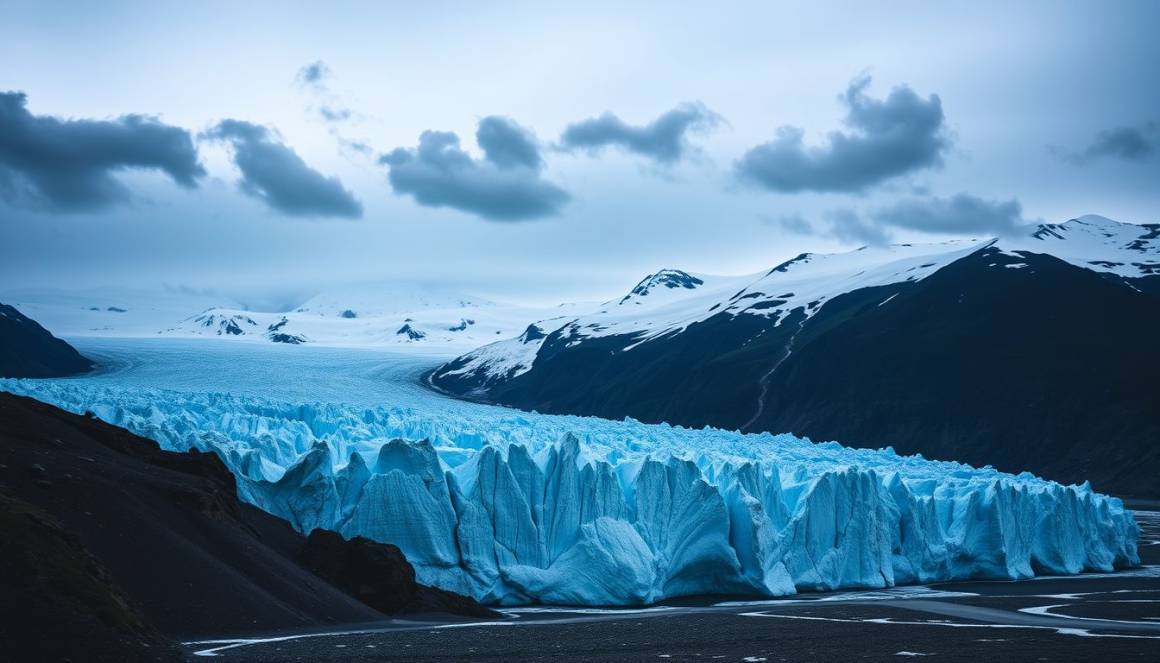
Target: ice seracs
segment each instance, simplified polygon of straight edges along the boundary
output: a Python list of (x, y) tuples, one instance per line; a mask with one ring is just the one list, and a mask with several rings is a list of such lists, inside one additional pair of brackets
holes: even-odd
[(896, 455), (893, 451), (848, 449), (835, 443), (816, 444), (788, 435), (744, 435), (736, 432), (518, 412), (499, 408), (453, 408), (435, 400), (376, 407), (286, 402), (216, 393), (188, 393), (98, 385), (81, 381), (6, 380), (0, 388), (45, 400), (77, 412), (88, 411), (178, 451), (194, 448), (218, 453), (237, 477), (242, 499), (287, 519), (303, 532), (322, 527), (398, 545), (416, 567), (420, 580), (493, 602), (631, 605), (702, 593), (745, 593), (774, 596), (797, 592), (974, 578), (1023, 579), (1036, 574), (1110, 570), (1138, 563), (1135, 521), (1119, 500), (1094, 493), (1088, 486), (1065, 486), (1033, 477)]

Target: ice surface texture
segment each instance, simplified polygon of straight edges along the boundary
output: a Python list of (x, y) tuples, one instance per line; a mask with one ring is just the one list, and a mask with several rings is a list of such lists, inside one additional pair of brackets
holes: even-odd
[(1120, 500), (1041, 479), (879, 451), (849, 449), (834, 443), (815, 444), (789, 435), (752, 434), (539, 414), (495, 408), (440, 407), (438, 401), (407, 407), (295, 403), (247, 396), (124, 387), (98, 381), (2, 380), (0, 388), (96, 416), (158, 441), (165, 449), (216, 451), (235, 474), (242, 498), (293, 523), (303, 533), (319, 526), (399, 545), (416, 568), (421, 581), (498, 603), (628, 605), (699, 593), (752, 593), (774, 596), (809, 590), (886, 587), (898, 584), (969, 578), (1018, 579), (1036, 575), (1104, 571), (1137, 563), (1137, 525)]

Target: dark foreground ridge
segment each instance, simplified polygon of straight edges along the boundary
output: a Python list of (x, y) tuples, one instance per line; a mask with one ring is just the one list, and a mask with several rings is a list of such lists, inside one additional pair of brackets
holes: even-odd
[(493, 614), (471, 599), (417, 584), (413, 569), (397, 548), (363, 539), (346, 542), (338, 534), (317, 532), (307, 540), (284, 521), (238, 501), (233, 477), (214, 454), (162, 452), (155, 443), (93, 418), (75, 415), (30, 399), (0, 392), (0, 598), (0, 660), (181, 660), (171, 639), (232, 633), (383, 621), (386, 613), (441, 612), (483, 617)]
[(38, 378), (57, 377), (86, 372), (93, 368), (93, 362), (83, 356), (67, 343), (55, 337), (38, 323), (22, 314), (12, 306), (0, 303), (0, 377), (19, 378)]

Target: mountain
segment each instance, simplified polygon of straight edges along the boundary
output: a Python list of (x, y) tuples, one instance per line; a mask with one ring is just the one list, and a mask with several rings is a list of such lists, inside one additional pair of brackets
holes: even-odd
[(0, 377), (22, 377), (37, 378), (56, 377), (84, 372), (93, 368), (93, 362), (81, 355), (69, 344), (55, 337), (35, 321), (25, 316), (12, 306), (0, 304)]
[(399, 351), (438, 352), (461, 352), (518, 332), (531, 321), (550, 316), (574, 315), (591, 309), (582, 305), (566, 304), (553, 308), (509, 305), (454, 292), (396, 283), (353, 286), (316, 295), (289, 311), (269, 312), (225, 307), (212, 307), (163, 328), (158, 333), (167, 336), (199, 336), (293, 344), (389, 347)]
[[(626, 297), (608, 302), (594, 314), (529, 326), (521, 336), (477, 349), (441, 366), (428, 378), (435, 387), (461, 396), (541, 411), (756, 431), (786, 432), (863, 447), (891, 446), (903, 453), (1036, 473), (1068, 483), (1089, 479), (1100, 490), (1143, 496), (1159, 496), (1160, 452), (1160, 342), (1160, 225), (1132, 225), (1088, 215), (1062, 224), (1040, 224), (1015, 237), (864, 249), (837, 255), (802, 254), (766, 272), (738, 279), (713, 279), (670, 270), (647, 278)], [(634, 291), (657, 292), (658, 284), (666, 294), (652, 306)]]
[(304, 538), (286, 522), (238, 500), (234, 477), (214, 453), (165, 453), (153, 442), (88, 416), (76, 415), (30, 399), (0, 392), (0, 517), (5, 545), (0, 545), (0, 639), (6, 660), (183, 660), (169, 639), (380, 620), (395, 612), (446, 612), (478, 616), (490, 613), (471, 599), (417, 584), (414, 569), (397, 547), (319, 530)]
[(107, 287), (64, 291), (51, 289), (6, 289), (0, 292), (0, 299), (9, 301), (56, 332), (72, 337), (204, 337), (230, 341), (347, 347), (366, 346), (405, 352), (454, 355), (518, 333), (533, 321), (562, 316), (575, 316), (595, 309), (595, 303), (569, 303), (556, 306), (530, 306), (494, 301), (452, 290), (403, 281), (362, 283), (337, 287), (303, 299), (277, 303), (244, 302), (219, 293), (181, 288), (150, 290)]
[(0, 300), (8, 302), (56, 333), (68, 337), (150, 337), (199, 311), (214, 307), (233, 309), (245, 308), (242, 303), (216, 293), (169, 287), (152, 289), (117, 287), (76, 287), (68, 289), (40, 288), (6, 288), (0, 291)]

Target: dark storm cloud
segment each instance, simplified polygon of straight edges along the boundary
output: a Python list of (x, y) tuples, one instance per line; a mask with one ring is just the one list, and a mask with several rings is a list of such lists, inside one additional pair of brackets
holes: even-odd
[(205, 134), (207, 138), (226, 141), (232, 146), (233, 160), (243, 175), (239, 186), (246, 194), (262, 200), (275, 210), (290, 216), (360, 218), (363, 211), (362, 204), (333, 177), (327, 177), (307, 166), (295, 151), (275, 139), (265, 127), (242, 121), (226, 119)]
[(607, 112), (600, 116), (569, 125), (562, 134), (560, 141), (561, 146), (568, 149), (585, 149), (591, 151), (598, 151), (606, 147), (614, 146), (649, 158), (661, 164), (673, 164), (691, 151), (686, 136), (689, 132), (706, 131), (715, 127), (721, 122), (721, 118), (700, 103), (683, 103), (644, 126), (634, 126), (627, 124), (611, 112)]
[(539, 148), (533, 135), (510, 119), (496, 116), (489, 116), (480, 121), (476, 135), (478, 144), (485, 154), (486, 158), (500, 168), (507, 168), (515, 166), (523, 166), (534, 169), (540, 168), (542, 164)]
[(924, 100), (906, 85), (894, 88), (885, 100), (872, 99), (865, 94), (871, 78), (863, 77), (852, 82), (841, 99), (847, 108), (845, 123), (850, 131), (831, 131), (826, 146), (808, 147), (803, 142), (804, 131), (800, 128), (787, 126), (779, 128), (775, 140), (751, 148), (736, 164), (736, 172), (741, 178), (774, 191), (792, 193), (805, 191), (826, 192), (860, 192), (890, 179), (923, 169), (941, 166), (943, 153), (951, 144), (944, 127), (944, 116), (939, 97), (932, 94)]
[(825, 234), (830, 237), (844, 243), (874, 246), (883, 246), (889, 244), (891, 240), (891, 233), (880, 225), (865, 220), (856, 213), (850, 210), (841, 209), (827, 212), (822, 216), (828, 224), (828, 229)]
[(985, 234), (1006, 235), (1031, 222), (1023, 218), (1021, 205), (1017, 200), (999, 201), (990, 201), (965, 193), (960, 193), (948, 198), (919, 198), (904, 200), (874, 212), (873, 219), (879, 224), (930, 233), (955, 234)]
[(766, 224), (795, 235), (810, 236), (832, 239), (843, 243), (876, 246), (889, 244), (891, 237), (890, 232), (883, 226), (864, 218), (852, 209), (835, 209), (823, 213), (819, 221), (812, 223), (799, 213), (788, 214), (775, 217), (768, 217), (763, 220)]
[(380, 158), (379, 162), (389, 167), (389, 181), (396, 194), (412, 196), (419, 205), (431, 207), (449, 207), (474, 214), (491, 221), (519, 221), (554, 215), (571, 198), (564, 190), (542, 178), (543, 161), (532, 134), (508, 119), (493, 116), (482, 119), (475, 137), (485, 156), (477, 160), (461, 149), (457, 135), (449, 132), (426, 131), (421, 134), (418, 147), (412, 149), (398, 148)]
[(160, 170), (182, 187), (193, 188), (204, 174), (191, 135), (186, 130), (163, 124), (156, 119), (140, 115), (126, 115), (114, 120), (75, 120), (33, 115), (26, 108), (27, 96), (20, 92), (0, 92), (0, 198), (9, 203), (53, 211), (93, 211), (129, 200), (131, 194), (113, 175), (124, 169)]
[(1100, 131), (1086, 148), (1076, 154), (1052, 147), (1053, 152), (1062, 158), (1077, 165), (1084, 165), (1101, 158), (1107, 158), (1133, 162), (1142, 162), (1151, 159), (1160, 148), (1160, 127), (1154, 121), (1138, 127), (1126, 126)]
[(960, 193), (948, 198), (911, 198), (862, 214), (850, 209), (836, 209), (824, 213), (818, 223), (811, 223), (799, 214), (788, 215), (771, 219), (770, 223), (790, 233), (830, 238), (848, 244), (878, 246), (890, 244), (893, 229), (903, 229), (932, 234), (950, 234), (984, 236), (1010, 235), (1032, 222), (1023, 217), (1021, 204), (1017, 200), (991, 201), (966, 193)]
[(320, 60), (304, 66), (299, 70), (296, 76), (296, 81), (301, 85), (318, 89), (325, 89), (326, 82), (330, 76), (330, 70), (325, 62)]
[(814, 229), (802, 214), (797, 213), (781, 215), (776, 217), (763, 217), (762, 222), (767, 225), (773, 226), (790, 233), (800, 235), (810, 235), (814, 234)]

